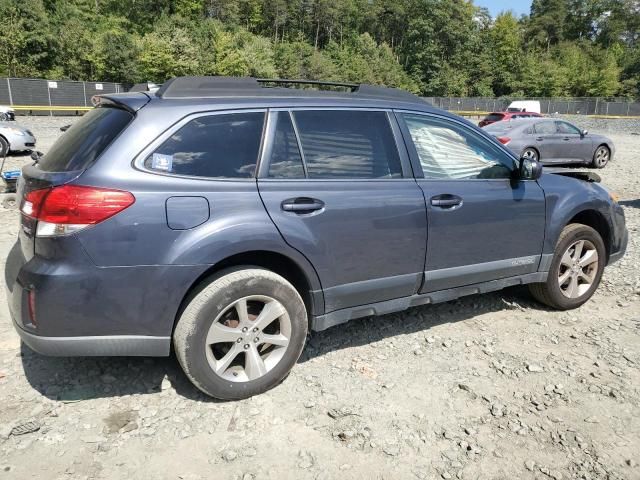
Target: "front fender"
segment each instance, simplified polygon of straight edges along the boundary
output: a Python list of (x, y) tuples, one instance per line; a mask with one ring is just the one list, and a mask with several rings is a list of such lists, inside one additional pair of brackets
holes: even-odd
[(540, 178), (539, 183), (545, 193), (546, 205), (546, 216), (547, 222), (543, 247), (543, 254), (553, 254), (560, 234), (566, 225), (577, 215), (585, 211), (596, 211), (606, 223), (610, 232), (614, 231), (614, 227), (612, 211), (612, 202), (606, 190), (597, 183), (586, 182), (575, 178), (547, 173)]

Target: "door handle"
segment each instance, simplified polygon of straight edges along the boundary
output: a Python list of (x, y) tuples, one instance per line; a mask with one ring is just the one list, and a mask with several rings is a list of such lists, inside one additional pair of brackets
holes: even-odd
[(281, 207), (283, 211), (291, 212), (299, 214), (312, 213), (310, 212), (318, 211), (323, 209), (325, 205), (322, 201), (317, 199), (306, 197), (298, 197), (294, 198), (285, 200), (281, 203)]
[(536, 141), (543, 141), (543, 137), (538, 137), (537, 136)]
[(439, 208), (446, 209), (452, 209), (458, 207), (462, 205), (462, 198), (458, 196), (450, 194), (442, 194), (430, 198), (431, 205)]

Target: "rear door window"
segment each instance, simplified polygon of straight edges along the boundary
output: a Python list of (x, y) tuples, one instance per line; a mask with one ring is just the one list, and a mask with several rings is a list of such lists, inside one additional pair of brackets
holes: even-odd
[(353, 179), (402, 178), (401, 162), (386, 112), (379, 111), (316, 110), (291, 112), (298, 131), (308, 178), (313, 179)]
[(305, 174), (302, 159), (294, 129), (288, 112), (280, 111), (282, 112), (274, 112), (273, 116), (275, 119), (276, 125), (271, 156), (269, 164), (268, 178), (304, 178)]
[(535, 124), (534, 126), (536, 134), (545, 135), (552, 135), (556, 133), (556, 127), (554, 122), (547, 121), (545, 122), (540, 122)]
[(170, 174), (201, 177), (236, 178), (250, 178), (254, 176), (261, 141), (265, 112), (247, 112), (204, 116), (193, 119), (176, 132), (145, 160), (144, 165), (149, 170)]
[(97, 108), (88, 112), (68, 129), (39, 161), (38, 166), (42, 171), (53, 172), (80, 171), (89, 167), (101, 154), (107, 147), (126, 127), (134, 117), (132, 113), (118, 108)]

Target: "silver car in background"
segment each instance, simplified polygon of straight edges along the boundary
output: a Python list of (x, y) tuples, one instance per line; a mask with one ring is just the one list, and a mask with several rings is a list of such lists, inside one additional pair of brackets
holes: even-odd
[(612, 158), (615, 151), (612, 140), (602, 135), (591, 134), (564, 120), (549, 118), (532, 118), (509, 121), (496, 122), (483, 128), (520, 157), (532, 158), (546, 164), (554, 163), (558, 164), (577, 163), (588, 164), (596, 168), (603, 168)]
[(34, 149), (36, 144), (36, 140), (32, 132), (26, 128), (19, 125), (13, 122), (0, 122), (0, 159), (12, 151), (29, 151)]

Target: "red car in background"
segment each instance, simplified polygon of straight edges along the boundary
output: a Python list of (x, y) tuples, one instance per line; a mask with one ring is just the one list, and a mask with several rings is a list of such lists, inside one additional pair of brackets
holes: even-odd
[(487, 115), (484, 119), (479, 122), (479, 127), (483, 127), (490, 124), (500, 121), (523, 118), (542, 117), (542, 115), (538, 113), (534, 112), (510, 112), (494, 112)]

